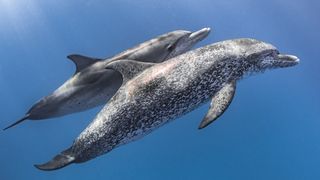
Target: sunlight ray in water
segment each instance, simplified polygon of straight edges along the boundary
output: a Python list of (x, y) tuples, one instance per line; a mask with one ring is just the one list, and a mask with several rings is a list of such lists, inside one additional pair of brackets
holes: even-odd
[(13, 0), (0, 0), (0, 26), (1, 30), (0, 31), (6, 31), (10, 30), (10, 32), (14, 34), (17, 39), (22, 40), (28, 37), (28, 35), (32, 34), (33, 30), (36, 25), (43, 24), (45, 23), (45, 21), (42, 11), (38, 6), (36, 1), (34, 0), (23, 1)]

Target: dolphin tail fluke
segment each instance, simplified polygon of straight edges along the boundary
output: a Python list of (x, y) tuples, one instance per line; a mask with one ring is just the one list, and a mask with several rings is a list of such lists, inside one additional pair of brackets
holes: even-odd
[(50, 171), (59, 169), (71, 164), (72, 163), (75, 161), (75, 157), (71, 156), (73, 155), (68, 154), (68, 150), (67, 150), (56, 156), (50, 161), (46, 163), (37, 165), (34, 165), (37, 169), (46, 171)]
[(30, 115), (28, 114), (27, 113), (24, 117), (14, 123), (3, 129), (4, 130), (6, 130), (14, 126), (15, 126), (20, 123), (28, 119), (29, 119)]

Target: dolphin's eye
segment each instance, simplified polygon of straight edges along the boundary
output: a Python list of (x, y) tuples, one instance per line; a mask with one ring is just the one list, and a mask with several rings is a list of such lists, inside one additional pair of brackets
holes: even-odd
[(167, 47), (168, 52), (169, 51), (173, 51), (176, 45), (174, 44), (169, 44)]

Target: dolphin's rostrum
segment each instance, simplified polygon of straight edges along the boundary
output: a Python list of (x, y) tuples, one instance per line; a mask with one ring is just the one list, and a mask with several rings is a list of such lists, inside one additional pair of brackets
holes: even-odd
[(139, 62), (131, 60), (123, 60), (110, 63), (106, 68), (115, 70), (119, 72), (124, 80), (122, 86), (85, 130), (76, 139), (71, 147), (61, 153), (47, 163), (35, 166), (42, 170), (52, 170), (61, 168), (72, 163), (81, 163), (89, 160), (106, 153), (119, 146), (137, 139), (144, 136), (168, 122), (193, 110), (202, 104), (211, 100), (211, 108), (198, 128), (202, 128), (206, 126), (222, 114), (226, 109), (232, 100), (236, 86), (237, 81), (243, 77), (252, 73), (263, 72), (268, 69), (282, 68), (296, 65), (300, 61), (296, 56), (280, 54), (278, 50), (270, 44), (253, 39), (235, 39), (220, 42), (193, 50), (164, 62), (150, 67), (150, 63)]
[(144, 62), (148, 62), (159, 63), (188, 51), (198, 42), (204, 39), (210, 33), (210, 28), (203, 28), (203, 29), (193, 32), (182, 30), (178, 30), (170, 32), (140, 44), (117, 55), (111, 58), (102, 60), (102, 59), (88, 57), (80, 55), (70, 55), (67, 57), (74, 62), (76, 66), (76, 71), (74, 75), (55, 91), (50, 95), (43, 98), (30, 109), (23, 118), (7, 127), (4, 130), (14, 126), (22, 122), (27, 119), (38, 120), (62, 116), (69, 114), (86, 110), (106, 103), (114, 94), (118, 90), (122, 83), (121, 78), (121, 74), (111, 69), (106, 69), (107, 64), (111, 62), (118, 61), (122, 59), (129, 59)]

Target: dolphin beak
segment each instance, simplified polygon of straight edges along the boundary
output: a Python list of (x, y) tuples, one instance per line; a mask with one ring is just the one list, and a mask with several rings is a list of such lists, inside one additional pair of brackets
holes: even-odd
[(210, 28), (204, 28), (200, 30), (192, 33), (189, 35), (189, 37), (192, 41), (196, 41), (197, 42), (202, 40), (207, 37), (211, 30)]
[(278, 54), (277, 57), (278, 61), (286, 65), (287, 66), (293, 66), (299, 64), (300, 61), (299, 58), (293, 55), (282, 54)]

